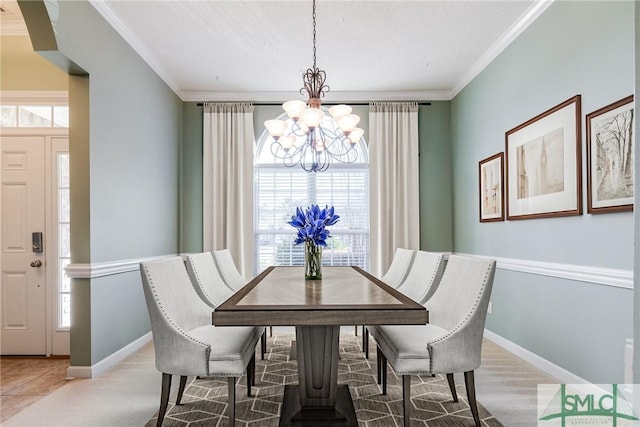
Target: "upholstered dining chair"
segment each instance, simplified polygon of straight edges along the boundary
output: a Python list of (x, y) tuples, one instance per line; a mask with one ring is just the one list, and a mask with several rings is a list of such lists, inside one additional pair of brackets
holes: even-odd
[(212, 252), (216, 265), (220, 272), (225, 284), (234, 291), (238, 290), (248, 283), (248, 282), (242, 275), (237, 268), (231, 253), (228, 249), (224, 249), (218, 250)]
[[(415, 255), (415, 251), (413, 250), (401, 248), (396, 248), (391, 264), (381, 279), (386, 284), (394, 288), (401, 286), (407, 276)], [(362, 327), (362, 347), (368, 359), (368, 334), (365, 324)], [(356, 324), (355, 331), (356, 336), (358, 327)]]
[(440, 282), (444, 269), (444, 254), (418, 250), (415, 254), (413, 261), (405, 279), (397, 290), (420, 304), (424, 304), (433, 294), (436, 290)]
[(179, 406), (188, 376), (213, 377), (228, 377), (228, 407), (227, 412), (230, 426), (235, 425), (235, 388), (237, 380), (247, 369), (247, 393), (251, 396), (251, 387), (255, 382), (255, 347), (260, 335), (255, 327), (218, 327), (211, 325), (211, 309), (197, 294), (192, 286), (182, 258), (177, 256), (161, 260), (141, 263), (140, 268), (144, 293), (149, 314), (155, 350), (156, 367), (162, 374), (161, 398), (157, 426), (161, 426), (168, 406), (172, 375), (180, 375), (180, 382), (176, 402)]
[[(248, 282), (242, 275), (238, 269), (234, 261), (231, 253), (229, 249), (215, 250), (212, 253), (216, 264), (226, 285), (233, 290), (236, 291), (248, 283)], [(269, 326), (270, 336), (274, 335), (272, 326)]]
[(481, 426), (478, 413), (475, 392), (474, 372), (481, 364), (481, 349), (488, 304), (492, 288), (495, 271), (495, 260), (490, 260), (451, 255), (449, 259), (440, 284), (425, 306), (429, 311), (429, 323), (425, 325), (390, 325), (371, 327), (371, 332), (377, 341), (382, 362), (382, 371), (383, 395), (386, 390), (386, 370), (387, 360), (398, 374), (402, 376), (404, 419), (404, 426), (410, 426), (411, 409), (410, 392), (411, 375), (430, 374), (446, 374), (453, 399), (457, 402), (457, 394), (455, 389), (454, 374), (463, 372), (470, 409), (476, 426)]
[[(213, 256), (211, 252), (205, 252), (203, 253), (186, 255), (185, 260), (187, 270), (193, 286), (196, 292), (205, 303), (214, 310), (221, 304), (234, 294), (234, 293), (224, 282), (218, 269), (215, 264)], [(261, 337), (261, 359), (264, 360), (264, 356), (266, 352), (266, 335), (263, 327), (258, 327)]]
[[(444, 269), (444, 254), (419, 250), (415, 252), (414, 259), (404, 280), (397, 290), (420, 304), (424, 304), (433, 294), (439, 285)], [(365, 355), (368, 360), (369, 353), (369, 328), (366, 326), (363, 332), (364, 336)], [(380, 363), (380, 358), (377, 362)]]
[(406, 278), (415, 256), (415, 251), (413, 250), (401, 248), (397, 248), (391, 263), (389, 267), (381, 279), (385, 283), (393, 288), (397, 288), (402, 285)]

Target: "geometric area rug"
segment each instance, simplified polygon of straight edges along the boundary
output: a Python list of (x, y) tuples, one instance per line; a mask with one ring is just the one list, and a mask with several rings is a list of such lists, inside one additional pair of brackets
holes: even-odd
[[(375, 343), (370, 339), (369, 360), (365, 358), (361, 348), (361, 338), (344, 331), (340, 336), (340, 353), (338, 383), (349, 385), (359, 427), (399, 427), (403, 425), (401, 380), (388, 364), (387, 395), (383, 396), (377, 383)], [(284, 385), (298, 383), (297, 364), (295, 359), (290, 360), (291, 342), (296, 336), (292, 333), (274, 333), (273, 337), (269, 337), (265, 360), (261, 360), (258, 347), (256, 358), (256, 384), (252, 389), (254, 397), (246, 397), (246, 376), (242, 377), (236, 387), (236, 425), (242, 427), (277, 427), (284, 393)], [(453, 402), (445, 375), (411, 377), (412, 426), (446, 427), (473, 426), (473, 420), (467, 402), (463, 379), (456, 374), (458, 402)], [(213, 379), (189, 377), (181, 405), (175, 406), (175, 395), (177, 387), (173, 388), (168, 409), (163, 422), (163, 427), (227, 426), (227, 379)], [(479, 414), (483, 427), (497, 427), (502, 425), (478, 403)], [(156, 426), (157, 414), (147, 422), (146, 427)], [(172, 383), (177, 384), (179, 379), (175, 376)], [(158, 388), (158, 406), (161, 392)]]

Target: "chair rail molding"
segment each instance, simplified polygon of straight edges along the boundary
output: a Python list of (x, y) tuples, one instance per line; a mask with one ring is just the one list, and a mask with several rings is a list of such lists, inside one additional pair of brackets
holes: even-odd
[(546, 276), (603, 285), (629, 289), (633, 289), (633, 271), (629, 270), (568, 264), (529, 260), (497, 257), (473, 254), (457, 253), (461, 255), (482, 258), (491, 258), (497, 261), (496, 267), (499, 269)]
[(125, 273), (139, 270), (139, 263), (158, 260), (177, 255), (165, 255), (160, 256), (120, 260), (92, 263), (73, 263), (68, 265), (65, 269), (67, 276), (74, 279), (90, 279), (105, 276)]

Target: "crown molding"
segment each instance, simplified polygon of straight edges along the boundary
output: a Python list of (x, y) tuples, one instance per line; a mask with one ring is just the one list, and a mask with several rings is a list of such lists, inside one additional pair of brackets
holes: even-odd
[[(451, 100), (479, 74), (540, 15), (556, 0), (535, 0), (532, 6), (472, 65), (451, 90), (379, 92), (332, 92), (327, 95), (325, 102), (359, 102), (382, 101), (444, 101)], [(183, 91), (151, 52), (116, 15), (104, 0), (87, 0), (96, 10), (173, 91), (182, 101), (189, 102), (214, 101), (223, 102), (237, 101), (254, 102), (280, 102), (301, 97), (298, 92), (226, 92), (204, 91)]]
[(0, 36), (28, 36), (29, 34), (26, 25), (23, 21), (13, 20), (6, 20), (1, 22), (0, 29)]
[(8, 90), (6, 91), (0, 91), (0, 100), (4, 103), (15, 103), (22, 104), (30, 102), (55, 103), (68, 103), (68, 91), (14, 91)]
[(459, 81), (454, 86), (449, 95), (449, 99), (451, 100), (488, 66), (496, 57), (520, 35), (525, 29), (541, 15), (555, 0), (536, 0), (532, 6), (523, 13), (520, 17), (463, 75)]
[(104, 0), (87, 0), (96, 10), (116, 31), (132, 48), (175, 93), (179, 94), (180, 89), (178, 84), (170, 78), (170, 76), (161, 65), (161, 63), (149, 50), (145, 44), (141, 42), (139, 38), (135, 36), (133, 32), (120, 20)]
[[(329, 92), (323, 100), (326, 103), (333, 103), (342, 102), (346, 103), (384, 101), (430, 101), (449, 100), (449, 92), (444, 90), (442, 91), (401, 91), (379, 92)], [(198, 102), (204, 101), (219, 102), (231, 102), (231, 101), (260, 103), (261, 102), (282, 102), (292, 99), (301, 99), (304, 97), (298, 92), (224, 92), (202, 91), (183, 91), (178, 94), (183, 101)]]

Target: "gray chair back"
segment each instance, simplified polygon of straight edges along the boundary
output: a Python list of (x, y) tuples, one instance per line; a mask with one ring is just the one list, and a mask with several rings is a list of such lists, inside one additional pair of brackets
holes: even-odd
[(405, 279), (412, 264), (415, 253), (415, 251), (413, 250), (401, 248), (397, 248), (395, 252), (394, 257), (387, 271), (381, 279), (384, 282), (390, 286), (396, 288), (400, 286)]
[(407, 276), (398, 290), (418, 303), (423, 304), (434, 294), (441, 280), (444, 268), (444, 254), (424, 251), (416, 251), (414, 259), (408, 272)]
[[(145, 262), (140, 264), (143, 288), (150, 318), (156, 358), (156, 366), (159, 371), (166, 373), (184, 375), (208, 375), (208, 356), (210, 349), (209, 345), (200, 343), (189, 336), (187, 332), (201, 326), (211, 324), (211, 309), (197, 294), (192, 285), (181, 257), (177, 256), (157, 261)], [(187, 343), (191, 348), (190, 353), (185, 354), (182, 343)]]
[(211, 252), (206, 252), (198, 254), (191, 254), (186, 256), (186, 265), (193, 287), (200, 297), (212, 308), (216, 308), (233, 295), (233, 291), (226, 285), (215, 263), (213, 256)]
[[(432, 297), (427, 301), (426, 306), (429, 311), (429, 323), (451, 331), (464, 320), (468, 321), (470, 317), (477, 317), (486, 318), (486, 311), (493, 282), (493, 276), (495, 272), (495, 260), (488, 260), (454, 255), (450, 255), (439, 286), (435, 291)], [(482, 320), (482, 328), (484, 328), (484, 320)]]
[(431, 356), (431, 366), (432, 372), (448, 373), (473, 371), (479, 367), (481, 362), (481, 349), (488, 304), (491, 293), (495, 271), (496, 260), (480, 259), (451, 255), (449, 259), (440, 284), (432, 297), (425, 305), (429, 312), (429, 323), (441, 327), (449, 331), (445, 336), (429, 343), (429, 352)]
[(215, 262), (226, 285), (234, 291), (236, 291), (245, 285), (247, 281), (242, 275), (237, 268), (230, 251), (226, 248), (221, 250), (217, 250), (212, 252)]

